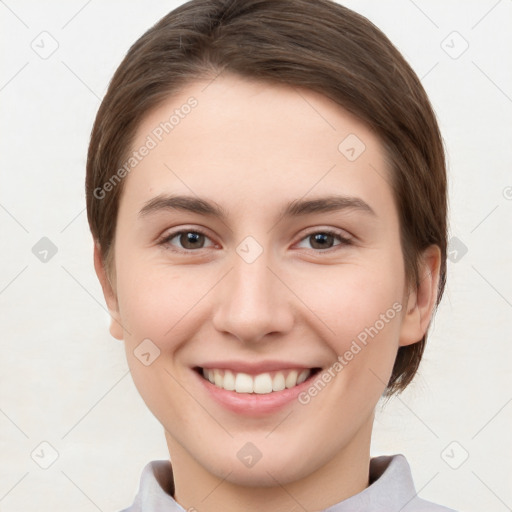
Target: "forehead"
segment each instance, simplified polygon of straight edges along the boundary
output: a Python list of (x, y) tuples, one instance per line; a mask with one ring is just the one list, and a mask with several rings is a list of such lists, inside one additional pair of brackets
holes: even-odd
[(140, 153), (127, 175), (124, 192), (125, 202), (141, 204), (162, 192), (182, 193), (219, 198), (218, 202), (232, 205), (242, 209), (246, 206), (262, 204), (269, 206), (275, 197), (276, 205), (302, 196), (336, 192), (366, 197), (374, 202), (377, 210), (392, 199), (384, 152), (376, 135), (358, 119), (324, 95), (306, 89), (252, 80), (228, 74), (209, 81), (192, 82), (148, 113), (139, 126), (130, 151)]

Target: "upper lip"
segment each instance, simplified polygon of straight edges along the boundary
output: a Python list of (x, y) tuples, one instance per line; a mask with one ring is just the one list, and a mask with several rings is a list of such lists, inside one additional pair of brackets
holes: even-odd
[(267, 372), (291, 369), (307, 369), (320, 368), (317, 366), (307, 365), (286, 361), (269, 360), (258, 362), (250, 362), (230, 360), (223, 361), (210, 361), (197, 365), (201, 368), (212, 369), (219, 369), (230, 370), (236, 373), (258, 374)]

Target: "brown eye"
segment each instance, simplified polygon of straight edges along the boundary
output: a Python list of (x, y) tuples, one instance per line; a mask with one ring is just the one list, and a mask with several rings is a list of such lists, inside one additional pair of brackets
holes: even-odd
[[(351, 240), (337, 232), (336, 231), (325, 231), (319, 231), (308, 234), (303, 240), (307, 240), (310, 244), (313, 249), (320, 250), (327, 250), (337, 246), (343, 246), (351, 244)], [(339, 240), (340, 243), (334, 244), (334, 240)]]
[(330, 248), (334, 241), (334, 236), (330, 234), (324, 233), (319, 233), (311, 235), (310, 234), (310, 238), (313, 248), (321, 249)]
[(196, 232), (185, 232), (179, 235), (179, 240), (185, 249), (193, 249), (198, 247), (202, 248), (204, 244), (204, 235)]
[[(159, 244), (165, 247), (168, 247), (177, 252), (184, 251), (192, 251), (195, 249), (201, 249), (205, 248), (204, 242), (209, 238), (202, 232), (194, 230), (182, 230), (171, 233), (164, 238)], [(176, 244), (171, 242), (176, 239), (177, 240), (179, 247), (175, 250)]]

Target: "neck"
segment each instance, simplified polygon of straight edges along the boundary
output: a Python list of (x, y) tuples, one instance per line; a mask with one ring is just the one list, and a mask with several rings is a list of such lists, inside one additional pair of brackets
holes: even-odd
[(373, 416), (361, 428), (350, 442), (325, 464), (303, 478), (283, 485), (277, 479), (274, 486), (242, 486), (230, 481), (229, 476), (220, 478), (205, 469), (166, 431), (166, 437), (172, 461), (175, 489), (174, 498), (183, 508), (203, 512), (233, 512), (243, 510), (247, 512), (258, 512), (262, 510), (271, 510), (275, 512), (288, 512), (296, 507), (303, 510), (318, 511), (327, 508), (363, 491), (369, 484), (370, 444)]

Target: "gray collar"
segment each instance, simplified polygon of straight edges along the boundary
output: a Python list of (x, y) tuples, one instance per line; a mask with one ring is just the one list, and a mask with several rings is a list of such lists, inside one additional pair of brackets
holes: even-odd
[[(369, 469), (370, 485), (361, 492), (326, 509), (322, 512), (454, 512), (453, 510), (422, 500), (417, 496), (408, 462), (402, 454), (398, 454), (391, 456), (379, 456), (371, 459)], [(169, 460), (155, 460), (148, 463), (144, 468), (142, 472), (138, 493), (132, 506), (120, 512), (185, 512), (184, 508), (177, 503), (172, 496), (174, 492), (174, 487), (172, 467)]]

